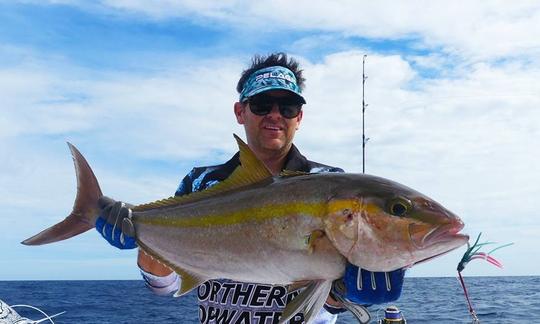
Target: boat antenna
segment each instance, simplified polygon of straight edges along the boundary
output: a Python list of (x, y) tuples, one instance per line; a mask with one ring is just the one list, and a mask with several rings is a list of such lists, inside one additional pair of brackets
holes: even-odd
[(365, 173), (365, 148), (366, 144), (369, 139), (370, 138), (366, 138), (365, 133), (365, 111), (368, 104), (365, 103), (365, 83), (367, 78), (368, 78), (365, 74), (365, 60), (367, 56), (368, 55), (363, 55), (362, 72), (362, 126), (362, 173)]

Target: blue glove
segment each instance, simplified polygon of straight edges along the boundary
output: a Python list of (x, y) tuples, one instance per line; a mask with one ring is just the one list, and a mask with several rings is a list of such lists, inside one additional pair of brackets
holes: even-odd
[(373, 272), (358, 268), (357, 266), (348, 263), (346, 267), (345, 275), (343, 279), (334, 283), (332, 292), (342, 298), (353, 303), (363, 305), (367, 305), (387, 303), (397, 300), (401, 294), (405, 269), (400, 269), (390, 272)]
[(101, 210), (99, 217), (97, 218), (95, 226), (97, 231), (112, 245), (120, 249), (133, 249), (137, 247), (135, 236), (135, 230), (131, 218), (131, 206), (104, 196), (98, 200), (98, 204)]

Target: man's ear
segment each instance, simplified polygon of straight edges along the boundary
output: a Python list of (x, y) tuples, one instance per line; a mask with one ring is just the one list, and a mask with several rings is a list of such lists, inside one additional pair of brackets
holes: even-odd
[(243, 104), (239, 102), (236, 102), (234, 105), (234, 111), (238, 124), (244, 124), (244, 118), (243, 114), (246, 108), (246, 104)]

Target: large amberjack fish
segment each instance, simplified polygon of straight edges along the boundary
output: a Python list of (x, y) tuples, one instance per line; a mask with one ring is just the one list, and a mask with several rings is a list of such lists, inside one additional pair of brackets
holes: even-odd
[[(469, 237), (458, 233), (464, 226), (459, 218), (431, 199), (405, 186), (383, 178), (363, 174), (333, 173), (310, 174), (286, 171), (274, 177), (243, 141), (235, 135), (240, 149), (240, 166), (224, 181), (204, 191), (135, 206), (132, 215), (138, 245), (142, 250), (180, 274), (182, 279), (178, 295), (184, 294), (209, 279), (221, 278), (247, 282), (285, 285), (307, 281), (311, 283), (286, 307), (281, 319), (283, 323), (299, 311), (303, 311), (307, 323), (314, 318), (326, 300), (333, 280), (342, 278), (347, 261), (370, 271), (389, 271), (410, 266), (448, 252), (466, 243)], [(77, 173), (77, 196), (72, 213), (63, 221), (22, 242), (28, 245), (45, 244), (63, 240), (93, 228), (99, 212), (97, 202), (102, 194), (95, 176), (83, 156), (73, 145), (69, 144)]]

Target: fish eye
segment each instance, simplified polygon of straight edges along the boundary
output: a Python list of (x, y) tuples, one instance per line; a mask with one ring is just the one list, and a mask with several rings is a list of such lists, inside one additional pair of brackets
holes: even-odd
[(412, 207), (412, 204), (407, 200), (402, 198), (398, 198), (394, 200), (389, 204), (389, 211), (392, 215), (400, 217), (404, 216)]

